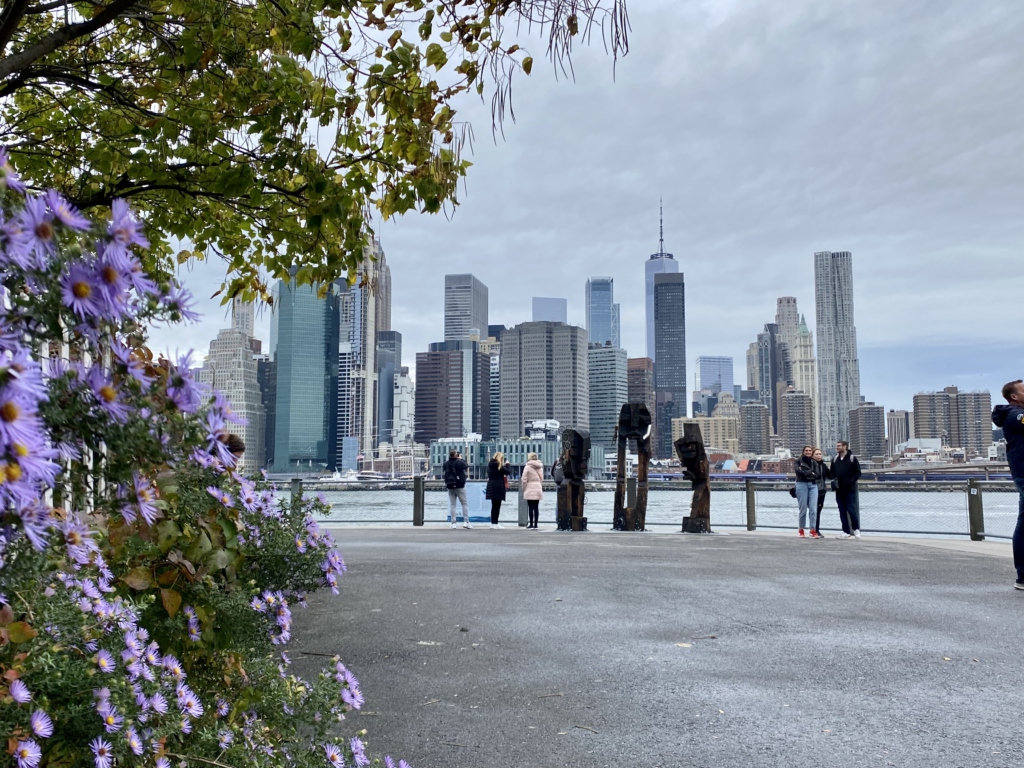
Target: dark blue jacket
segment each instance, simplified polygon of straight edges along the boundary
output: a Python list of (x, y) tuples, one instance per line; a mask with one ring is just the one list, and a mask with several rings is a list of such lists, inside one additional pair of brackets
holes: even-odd
[(1024, 408), (1007, 404), (1000, 404), (995, 407), (992, 414), (992, 421), (995, 426), (1002, 429), (1007, 445), (1007, 457), (1011, 474), (1014, 479), (1024, 479)]

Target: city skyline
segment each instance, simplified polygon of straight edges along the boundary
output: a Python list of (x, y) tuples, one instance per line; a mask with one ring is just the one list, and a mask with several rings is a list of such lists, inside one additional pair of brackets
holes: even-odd
[[(666, 251), (673, 251), (691, 286), (687, 362), (701, 355), (730, 355), (741, 366), (746, 347), (780, 296), (797, 296), (814, 337), (812, 253), (845, 248), (857, 257), (857, 324), (863, 395), (887, 408), (909, 409), (916, 391), (958, 385), (962, 390), (987, 389), (996, 401), (1001, 384), (1021, 376), (1024, 343), (998, 319), (1017, 302), (1014, 282), (999, 275), (1019, 257), (1024, 225), (1015, 214), (1021, 205), (1024, 155), (1014, 151), (1017, 121), (1006, 97), (1022, 88), (1019, 14), (1007, 3), (987, 3), (983, 11), (948, 6), (940, 15), (870, 0), (825, 18), (806, 0), (692, 7), (661, 3), (630, 9), (632, 53), (619, 63), (614, 81), (602, 53), (580, 49), (576, 83), (534, 77), (517, 83), (517, 123), (506, 123), (503, 140), (477, 140), (467, 187), (453, 218), (407, 215), (376, 227), (394, 271), (394, 327), (411, 353), (443, 337), (438, 296), (445, 273), (471, 272), (491, 287), (490, 319), (510, 326), (530, 319), (529, 296), (554, 292), (569, 297), (569, 322), (584, 325), (582, 290), (587, 275), (612, 275), (621, 309), (622, 345), (632, 357), (644, 356), (644, 284), (640, 265), (657, 247), (657, 197), (665, 198)], [(155, 348), (204, 353), (227, 314), (211, 297), (220, 284), (222, 263), (181, 269), (208, 319), (202, 326), (154, 336)], [(488, 107), (468, 98), (460, 107), (481, 138), (489, 129)], [(257, 315), (257, 336), (266, 340), (267, 311)], [(971, 44), (955, 44), (942, 30), (953, 27)], [(741, 104), (759, 120), (741, 119), (735, 104)]]

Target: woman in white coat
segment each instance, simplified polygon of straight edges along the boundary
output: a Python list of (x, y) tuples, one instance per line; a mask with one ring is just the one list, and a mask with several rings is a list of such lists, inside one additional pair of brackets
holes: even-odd
[(520, 480), (523, 490), (523, 496), (527, 502), (529, 513), (529, 522), (528, 529), (538, 529), (539, 503), (543, 497), (542, 486), (544, 475), (544, 468), (536, 453), (529, 453), (527, 462), (522, 472)]

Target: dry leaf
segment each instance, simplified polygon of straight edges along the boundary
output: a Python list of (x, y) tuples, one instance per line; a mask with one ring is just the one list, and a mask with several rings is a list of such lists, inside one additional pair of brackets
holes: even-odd
[(951, 658), (949, 657), (943, 657), (943, 660), (946, 661), (951, 661)]
[(676, 643), (676, 646), (679, 647), (688, 648), (692, 647), (692, 644), (688, 643)]

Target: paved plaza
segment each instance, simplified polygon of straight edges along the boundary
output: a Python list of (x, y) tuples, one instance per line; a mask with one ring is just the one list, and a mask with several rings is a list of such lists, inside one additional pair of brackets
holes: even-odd
[(1013, 766), (1024, 760), (1024, 592), (1014, 591), (1009, 548), (1005, 543), (933, 542), (867, 538), (860, 541), (810, 540), (761, 533), (720, 535), (528, 532), (520, 529), (446, 528), (341, 528), (334, 531), (349, 567), (338, 598), (318, 593), (296, 617), (294, 658), (300, 671), (311, 672), (338, 652), (361, 680), (367, 707), (343, 725), (348, 733), (365, 727), (373, 753), (402, 756), (416, 768), (522, 768), (537, 766), (705, 766), (712, 768), (763, 766)]

